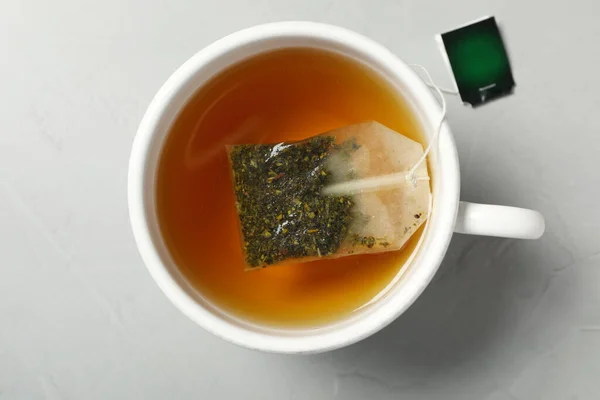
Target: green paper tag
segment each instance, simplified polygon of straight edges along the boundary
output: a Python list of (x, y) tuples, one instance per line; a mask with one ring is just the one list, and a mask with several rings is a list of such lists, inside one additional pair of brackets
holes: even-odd
[(462, 100), (467, 103), (476, 106), (512, 92), (515, 85), (508, 57), (497, 25), (494, 17), (489, 17), (440, 35), (445, 52)]

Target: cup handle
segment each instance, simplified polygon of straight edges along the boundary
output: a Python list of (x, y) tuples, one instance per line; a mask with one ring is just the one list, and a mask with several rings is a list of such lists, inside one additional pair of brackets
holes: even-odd
[(543, 217), (538, 211), (508, 206), (480, 204), (460, 201), (459, 208), (454, 231), (458, 233), (522, 239), (537, 239), (541, 237), (545, 229), (545, 222)]

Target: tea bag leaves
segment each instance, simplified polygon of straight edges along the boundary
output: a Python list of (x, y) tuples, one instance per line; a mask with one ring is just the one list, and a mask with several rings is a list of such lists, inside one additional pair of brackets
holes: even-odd
[(406, 179), (407, 174), (423, 155), (423, 149), (420, 144), (376, 122), (372, 121), (336, 129), (299, 142), (287, 143), (231, 146), (227, 148), (232, 172), (237, 214), (239, 220), (243, 250), (248, 270), (288, 262), (308, 261), (321, 258), (333, 258), (357, 254), (374, 253), (401, 249), (412, 235), (427, 218), (429, 213), (430, 191), (426, 164), (422, 163), (416, 170), (417, 180)]

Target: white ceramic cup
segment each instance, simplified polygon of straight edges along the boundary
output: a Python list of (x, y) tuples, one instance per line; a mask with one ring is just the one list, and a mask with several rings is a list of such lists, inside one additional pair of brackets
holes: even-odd
[(221, 71), (249, 57), (275, 49), (294, 47), (311, 47), (337, 52), (361, 62), (381, 75), (409, 103), (430, 139), (439, 122), (442, 112), (430, 90), (410, 67), (381, 45), (356, 33), (334, 26), (302, 22), (283, 22), (252, 27), (226, 37), (201, 50), (174, 73), (156, 94), (142, 120), (133, 145), (129, 166), (128, 195), (131, 224), (140, 253), (151, 275), (169, 299), (186, 315), (205, 329), (229, 341), (247, 347), (266, 351), (286, 353), (313, 353), (327, 351), (352, 344), (380, 330), (402, 314), (416, 299), (430, 282), (441, 262), (454, 232), (518, 238), (538, 238), (544, 232), (544, 220), (538, 212), (519, 208), (459, 202), (460, 182), (458, 157), (453, 138), (447, 125), (443, 126), (438, 146), (434, 146), (429, 158), (434, 178), (432, 212), (418, 248), (400, 274), (376, 301), (345, 319), (326, 326), (312, 329), (277, 329), (248, 322), (226, 312), (208, 300), (188, 283), (173, 261), (160, 235), (155, 208), (155, 187), (157, 166), (162, 147), (170, 127), (180, 111), (197, 90)]

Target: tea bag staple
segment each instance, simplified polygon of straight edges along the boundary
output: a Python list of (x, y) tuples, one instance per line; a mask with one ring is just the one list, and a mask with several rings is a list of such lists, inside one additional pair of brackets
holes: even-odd
[[(274, 265), (361, 254), (376, 253), (402, 249), (409, 239), (429, 217), (431, 200), (430, 180), (426, 160), (428, 153), (437, 140), (446, 112), (445, 102), (439, 89), (434, 86), (442, 100), (442, 116), (439, 127), (425, 151), (420, 144), (375, 121), (370, 121), (340, 128), (297, 142), (286, 142), (274, 144), (255, 144), (226, 146), (231, 169), (242, 246), (247, 271)], [(424, 70), (432, 86), (428, 72)]]

